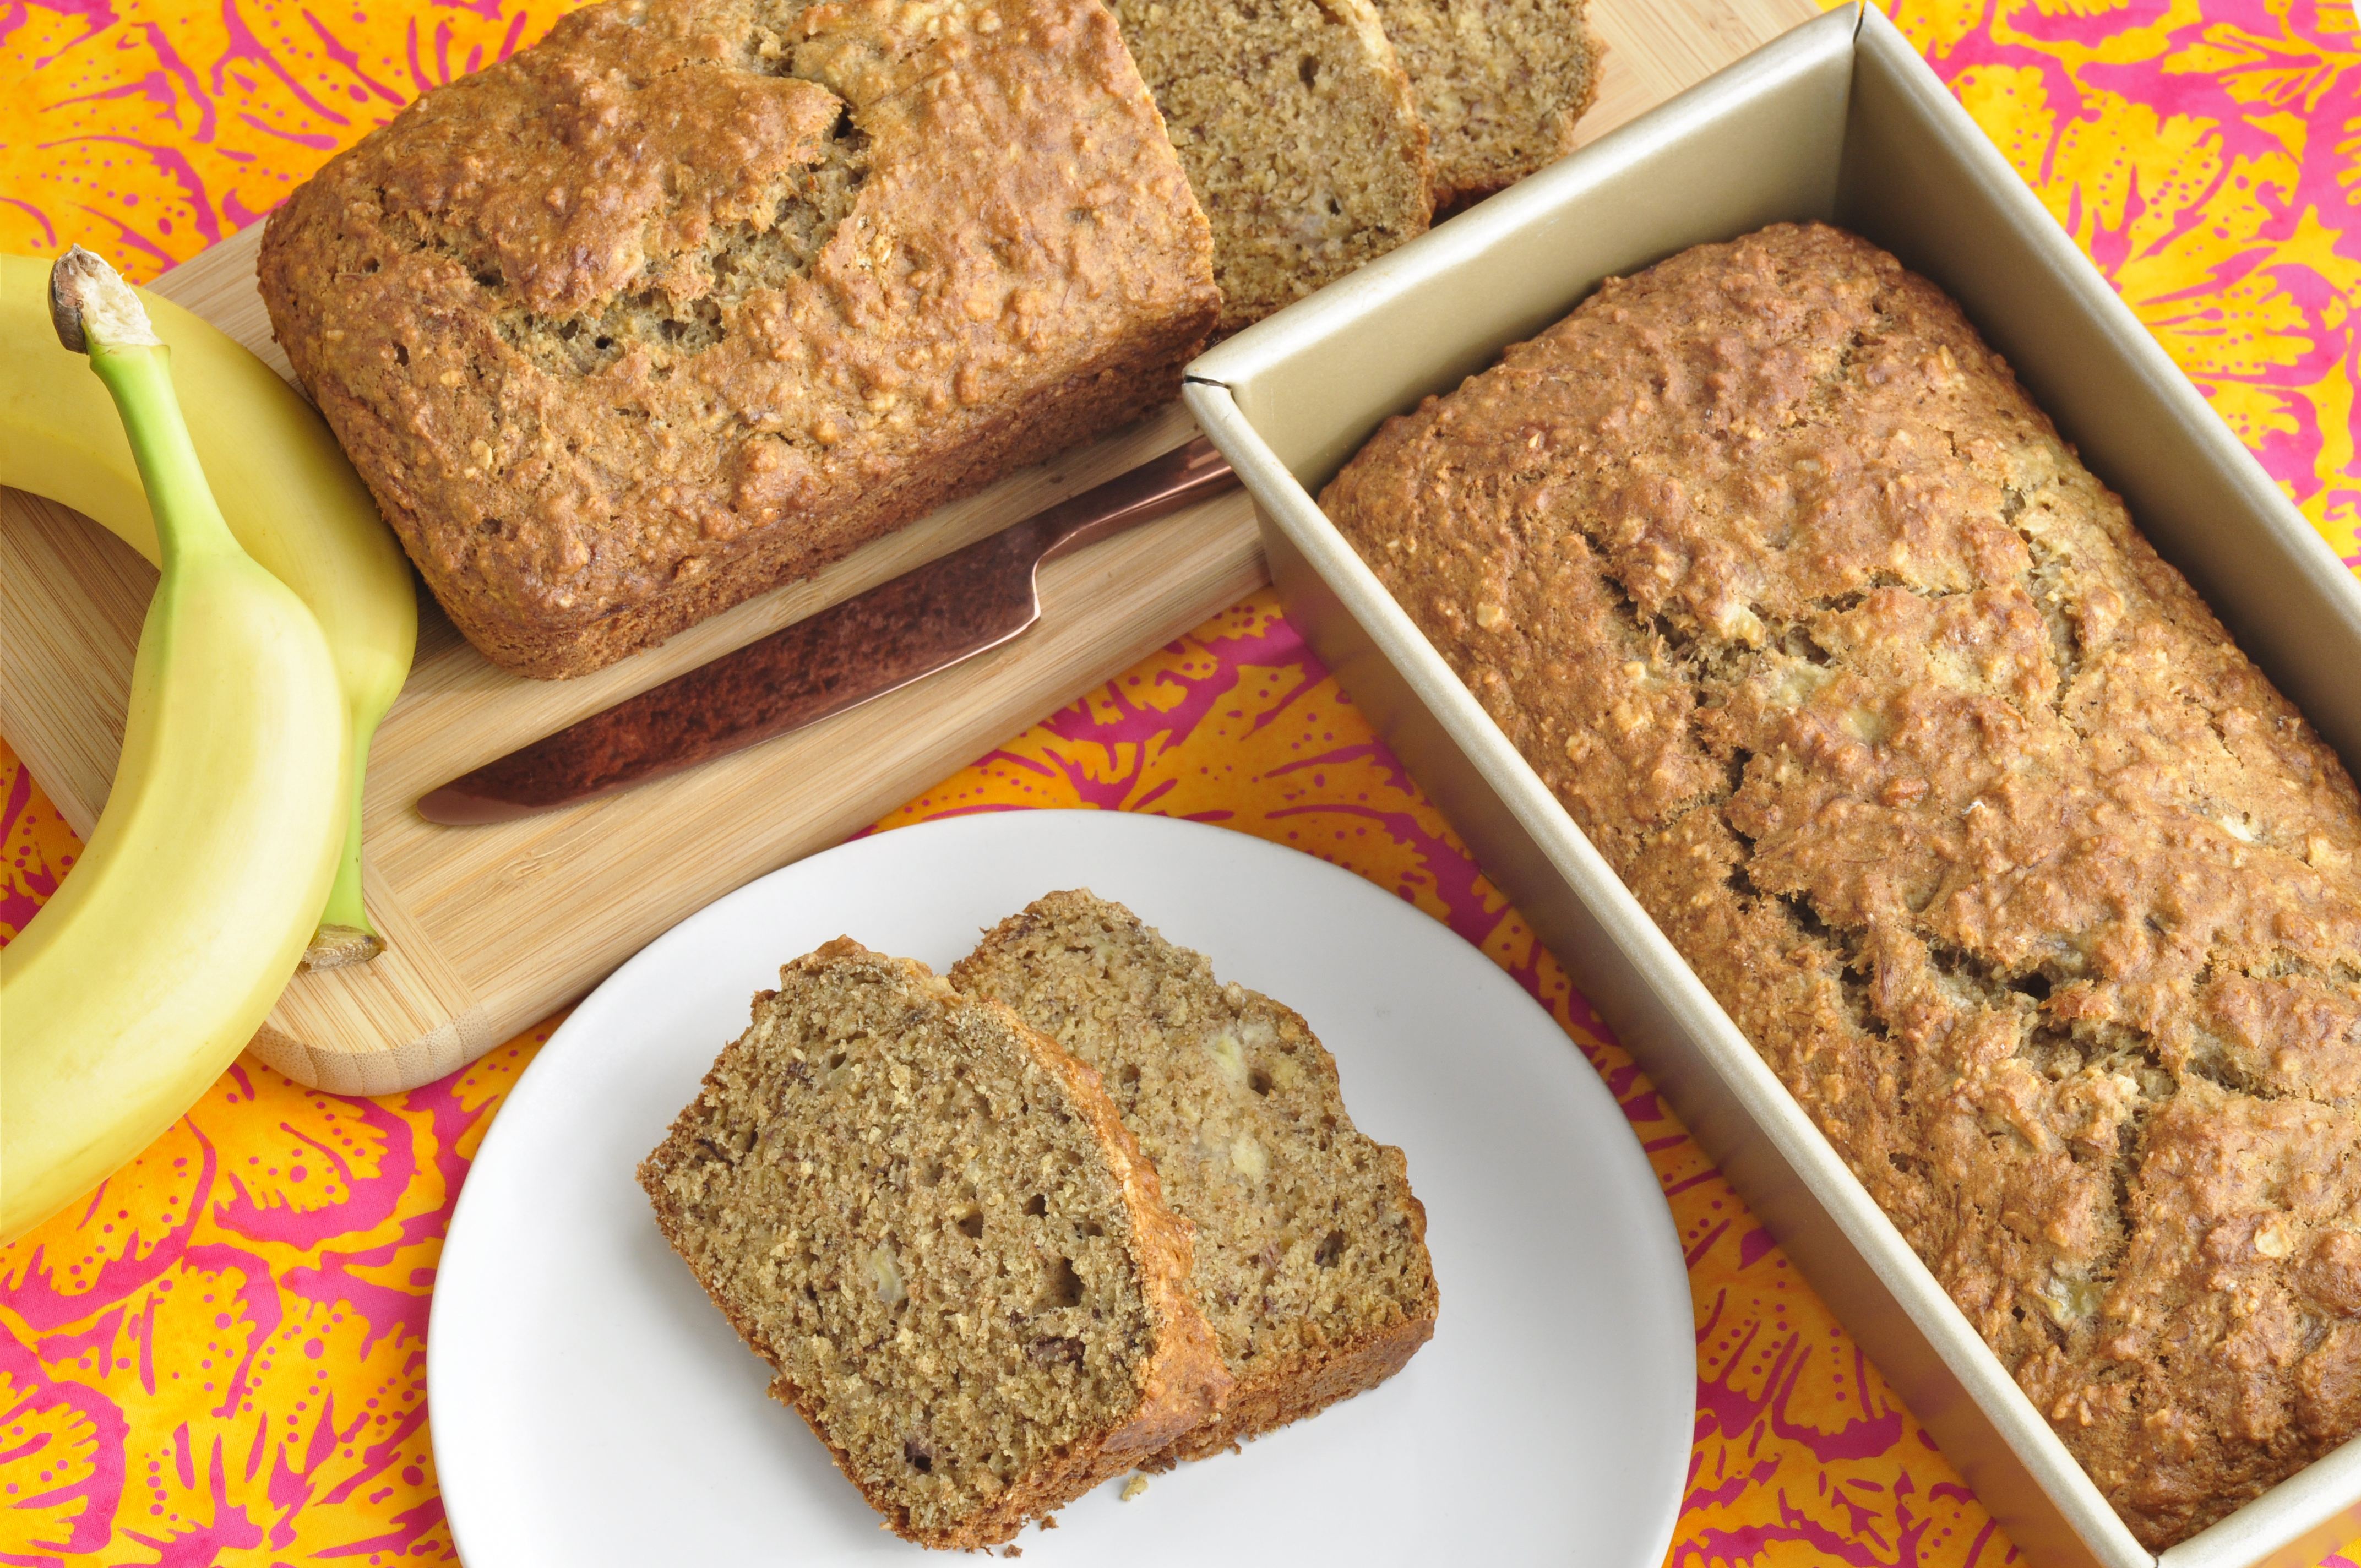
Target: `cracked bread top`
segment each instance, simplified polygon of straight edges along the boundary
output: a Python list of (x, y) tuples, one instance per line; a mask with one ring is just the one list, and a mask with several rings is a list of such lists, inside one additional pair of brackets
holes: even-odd
[(541, 44), (430, 93), (313, 176), (269, 221), (259, 271), (276, 334), (452, 619), (494, 660), (531, 675), (571, 674), (606, 663), (766, 587), (808, 573), (875, 533), (1168, 396), (1217, 309), (1207, 227), (1111, 18), (1097, 0), (616, 0), (566, 16)]
[(778, 991), (757, 994), (749, 1030), (722, 1052), (693, 1101), (638, 1172), (664, 1234), (744, 1340), (775, 1369), (773, 1396), (796, 1409), (895, 1532), (928, 1546), (973, 1548), (1010, 1539), (1024, 1523), (1161, 1449), (1219, 1406), (1229, 1386), (1212, 1332), (1189, 1295), (1191, 1231), (1165, 1205), (1157, 1179), (1093, 1071), (994, 1003), (964, 998), (924, 966), (839, 939), (782, 968)]
[(1569, 810), (1796, 1096), (2147, 1546), (2182, 1540), (2361, 1430), (2361, 800), (2339, 761), (2247, 660), (1938, 289), (1854, 236), (1784, 225), (1618, 280), (1492, 370), (1388, 423), (1326, 490), (1322, 504)]

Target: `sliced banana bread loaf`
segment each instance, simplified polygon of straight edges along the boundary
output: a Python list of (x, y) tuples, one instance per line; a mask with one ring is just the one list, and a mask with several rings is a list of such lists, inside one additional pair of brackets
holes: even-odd
[(1169, 1202), (1197, 1232), (1191, 1289), (1212, 1323), (1235, 1388), (1221, 1415), (1178, 1437), (1167, 1458), (1201, 1458), (1375, 1386), (1400, 1369), (1433, 1332), (1439, 1300), (1424, 1241), (1425, 1212), (1409, 1187), (1403, 1154), (1356, 1131), (1345, 1109), (1334, 1062), (1299, 1015), (1263, 995), (1217, 981), (1206, 957), (1167, 941), (1126, 908), (1082, 891), (1051, 894), (1000, 925), (951, 974), (963, 992), (1000, 1000), (1103, 1074), (1126, 1123), (1158, 1168)]
[(1229, 1384), (1204, 1319), (1189, 1298), (1190, 1241), (1093, 1073), (997, 1005), (963, 999), (920, 963), (877, 955), (843, 938), (784, 968), (779, 990), (756, 996), (751, 1029), (722, 1052), (695, 1099), (638, 1172), (665, 1235), (748, 1344), (775, 1368), (773, 1396), (797, 1410), (895, 1533), (928, 1546), (971, 1548), (1008, 1540), (1026, 1521), (1163, 1449), (1217, 1407)]
[(1413, 88), (1419, 110), (1430, 135), (1437, 208), (1494, 192), (1574, 149), (1575, 125), (1595, 97), (1601, 44), (1585, 25), (1585, 0), (1375, 0), (1378, 16)]
[(1412, 90), (1369, 0), (1113, 0), (1118, 26), (1163, 116), (1191, 187), (1213, 228), (1214, 278), (1224, 297), (1219, 331), (1236, 331), (1425, 231), (1434, 205), (1427, 136)]

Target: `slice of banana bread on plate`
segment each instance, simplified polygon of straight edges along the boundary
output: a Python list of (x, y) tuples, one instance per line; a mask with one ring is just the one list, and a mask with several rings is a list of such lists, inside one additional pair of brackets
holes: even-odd
[(1206, 1321), (1190, 1297), (1191, 1241), (1093, 1071), (996, 1004), (963, 998), (919, 962), (875, 954), (843, 938), (783, 968), (779, 990), (756, 996), (751, 1028), (720, 1054), (695, 1099), (639, 1170), (663, 1232), (747, 1343), (774, 1366), (773, 1397), (796, 1409), (895, 1532), (929, 1547), (974, 1548), (1010, 1540), (1024, 1523), (1161, 1451), (1218, 1408), (1230, 1383)]
[(1264, 995), (1217, 980), (1206, 957), (1168, 941), (1126, 909), (1084, 890), (1050, 894), (999, 925), (951, 973), (962, 993), (1003, 1002), (1102, 1075), (1126, 1124), (1158, 1168), (1168, 1201), (1197, 1232), (1191, 1289), (1213, 1326), (1235, 1387), (1220, 1415), (1177, 1437), (1166, 1458), (1202, 1458), (1378, 1385), (1400, 1368), (1434, 1331), (1439, 1298), (1424, 1241), (1425, 1212), (1409, 1187), (1403, 1154), (1356, 1131), (1345, 1109), (1335, 1064), (1301, 1016)]

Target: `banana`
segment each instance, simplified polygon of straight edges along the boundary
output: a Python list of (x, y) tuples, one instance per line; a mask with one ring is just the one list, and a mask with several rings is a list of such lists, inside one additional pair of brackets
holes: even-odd
[[(340, 862), (351, 773), (346, 695), (320, 623), (294, 593), (240, 548), (214, 499), (174, 397), (168, 350), (154, 338), (131, 291), (93, 258), (79, 251), (60, 268), (89, 291), (84, 308), (61, 312), (119, 409), (160, 543), (161, 576), (136, 653), (124, 746), (109, 799), (72, 874), (0, 956), (0, 1243), (12, 1240), (93, 1186), (159, 1135), (214, 1080), (260, 1025), (302, 957)], [(75, 257), (96, 265), (69, 273)]]
[[(328, 640), (339, 677), (354, 754), (344, 858), (324, 909), (313, 964), (372, 956), (379, 948), (362, 906), (360, 882), (360, 784), (371, 736), (408, 674), (416, 634), (416, 603), (407, 560), (315, 410), (255, 356), (194, 314), (142, 291), (138, 295), (160, 335), (172, 345), (171, 378), (214, 498), (241, 546), (309, 607)], [(129, 443), (104, 389), (65, 360), (49, 318), (47, 261), (0, 256), (0, 439), (7, 449), (6, 482), (87, 514), (156, 564), (160, 560), (157, 532)]]

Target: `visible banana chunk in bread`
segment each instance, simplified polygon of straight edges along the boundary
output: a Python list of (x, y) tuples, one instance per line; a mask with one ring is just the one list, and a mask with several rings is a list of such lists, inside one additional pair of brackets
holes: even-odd
[(1206, 957), (1168, 941), (1123, 906), (1080, 891), (1050, 894), (1001, 924), (951, 973), (961, 992), (1003, 1002), (1103, 1075), (1127, 1126), (1159, 1168), (1167, 1200), (1197, 1231), (1191, 1289), (1213, 1326), (1235, 1387), (1220, 1416), (1178, 1437), (1168, 1458), (1200, 1458), (1310, 1414), (1390, 1377), (1433, 1332), (1439, 1298), (1424, 1241), (1425, 1212), (1410, 1190), (1403, 1154), (1358, 1132), (1345, 1109), (1335, 1063), (1299, 1015), (1268, 997), (1217, 979)]
[(1497, 192), (1574, 148), (1576, 123), (1596, 96), (1602, 45), (1586, 25), (1584, 0), (1374, 0), (1383, 27), (1411, 83), (1430, 138), (1437, 207)]
[(1427, 133), (1413, 92), (1369, 0), (1112, 0), (1121, 31), (1160, 111), (1195, 195), (1213, 228), (1214, 278), (1224, 296), (1218, 330), (1233, 333), (1427, 230), (1434, 203)]
[(923, 966), (839, 939), (783, 969), (779, 989), (756, 997), (751, 1028), (726, 1049), (640, 1174), (664, 1234), (749, 1345), (774, 1367), (774, 1397), (796, 1409), (896, 1534), (928, 1546), (972, 1548), (1009, 1540), (1024, 1523), (1158, 1453), (1218, 1408), (1230, 1384), (1206, 1321), (1189, 1296), (1190, 1239), (1093, 1071), (994, 1003), (963, 998)]

